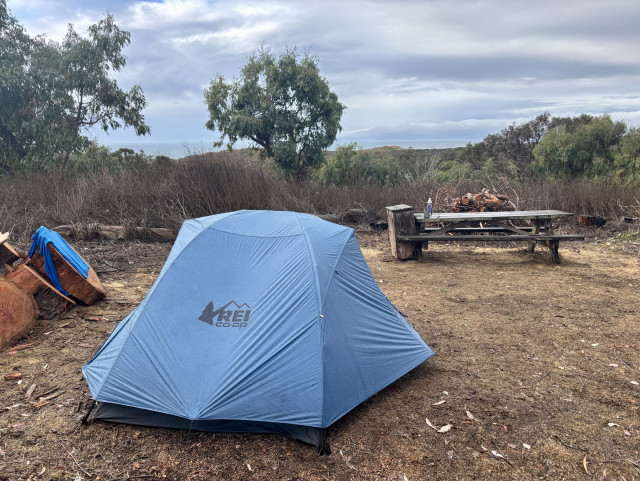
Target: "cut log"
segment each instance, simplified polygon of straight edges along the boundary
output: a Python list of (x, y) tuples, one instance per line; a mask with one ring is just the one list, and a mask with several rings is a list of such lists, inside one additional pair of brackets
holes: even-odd
[(18, 268), (6, 275), (7, 279), (17, 284), (33, 296), (38, 306), (40, 313), (40, 317), (47, 319), (51, 319), (64, 313), (76, 303), (73, 300), (67, 297), (52, 285), (47, 279), (34, 269), (22, 263)]
[(474, 194), (468, 193), (461, 197), (454, 199), (452, 206), (455, 212), (484, 212), (511, 211), (515, 210), (515, 206), (509, 200), (508, 196), (491, 192), (489, 189), (483, 189), (481, 193)]
[(32, 295), (13, 282), (0, 278), (0, 352), (14, 344), (18, 340), (29, 332), (38, 316), (38, 308)]
[(588, 215), (579, 215), (577, 221), (579, 225), (590, 226), (594, 224), (595, 218), (594, 216)]
[[(61, 286), (74, 298), (88, 305), (93, 304), (106, 296), (106, 290), (102, 284), (94, 270), (89, 266), (88, 275), (86, 279), (69, 264), (65, 258), (49, 243), (48, 248), (59, 278)], [(40, 253), (38, 247), (30, 260), (31, 265), (36, 269), (44, 276), (46, 276), (44, 264), (44, 259)]]
[(401, 235), (409, 235), (418, 234), (418, 230), (413, 213), (413, 207), (403, 204), (386, 207), (388, 218), (388, 224), (392, 255), (398, 260), (412, 259), (414, 258), (421, 261), (423, 256), (422, 248), (423, 244), (414, 242), (407, 242), (397, 241), (396, 236)]
[(72, 238), (77, 237), (89, 239), (118, 240), (125, 240), (136, 239), (163, 242), (172, 242), (176, 239), (176, 234), (172, 229), (166, 228), (157, 228), (114, 226), (102, 225), (98, 224), (86, 228), (78, 227), (71, 225), (64, 225), (58, 226), (52, 229), (67, 238)]
[(24, 259), (28, 256), (26, 253), (20, 250), (16, 249), (7, 242), (6, 241), (0, 244), (0, 264), (13, 264), (16, 260), (20, 259)]
[(592, 226), (601, 227), (605, 225), (606, 221), (605, 219), (599, 216), (583, 215), (578, 215), (578, 224), (585, 226)]

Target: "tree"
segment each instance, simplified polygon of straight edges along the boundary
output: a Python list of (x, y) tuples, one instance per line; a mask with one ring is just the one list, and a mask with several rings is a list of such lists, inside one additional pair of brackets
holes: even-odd
[(621, 140), (614, 152), (614, 164), (616, 177), (623, 182), (632, 185), (640, 185), (640, 128), (632, 128)]
[(43, 37), (30, 38), (16, 20), (7, 10), (4, 0), (0, 0), (0, 139), (0, 169), (9, 174), (20, 168), (47, 168), (57, 164), (66, 164), (71, 153), (79, 151), (88, 144), (88, 140), (82, 133), (96, 125), (106, 131), (123, 127), (133, 127), (140, 136), (150, 132), (142, 114), (146, 103), (141, 87), (135, 84), (127, 93), (110, 76), (110, 71), (120, 71), (127, 63), (122, 51), (130, 41), (130, 34), (116, 26), (113, 15), (108, 15), (102, 20), (89, 28), (88, 38), (82, 38), (70, 25), (62, 43), (48, 41)]
[(262, 47), (250, 56), (238, 79), (228, 84), (218, 73), (204, 93), (210, 116), (205, 126), (211, 130), (218, 130), (221, 139), (213, 145), (218, 147), (224, 145), (224, 138), (228, 138), (227, 148), (231, 148), (240, 139), (246, 140), (263, 149), (261, 154), (272, 159), (286, 172), (294, 175), (300, 180), (306, 178), (308, 168), (320, 165), (324, 160), (323, 151), (332, 144), (341, 128), (340, 121), (345, 106), (339, 102), (336, 94), (330, 90), (327, 80), (320, 76), (317, 57), (306, 54), (300, 59), (295, 49), (288, 50), (278, 58)]
[(376, 159), (368, 152), (364, 151), (354, 143), (343, 146), (339, 146), (336, 150), (335, 155), (322, 166), (318, 173), (321, 180), (327, 185), (342, 187), (355, 185), (359, 183), (365, 183), (383, 186), (391, 186), (399, 183), (401, 179), (401, 173), (397, 162), (393, 159)]
[[(113, 130), (125, 126), (133, 127), (138, 135), (145, 135), (151, 132), (145, 122), (141, 111), (147, 104), (140, 85), (135, 85), (127, 92), (123, 91), (109, 75), (109, 70), (119, 71), (126, 65), (126, 59), (121, 50), (130, 43), (130, 33), (122, 30), (115, 24), (113, 15), (109, 14), (96, 25), (89, 26), (89, 38), (81, 38), (70, 25), (66, 36), (59, 49), (62, 75), (61, 89), (72, 97), (70, 133), (78, 139), (80, 130), (97, 125), (104, 131)], [(72, 142), (65, 151), (64, 161), (66, 162), (75, 142)]]
[(37, 43), (29, 37), (24, 30), (8, 12), (5, 0), (0, 0), (0, 138), (2, 142), (0, 146), (0, 165), (3, 172), (10, 172), (17, 158), (24, 157), (27, 153), (27, 147), (20, 140), (15, 127), (26, 124), (32, 119), (32, 113), (29, 108), (29, 101), (33, 97), (34, 89), (30, 79), (25, 78), (24, 72), (26, 59), (30, 57)]
[(458, 157), (458, 162), (467, 163), (476, 170), (484, 169), (487, 161), (491, 160), (492, 170), (504, 177), (530, 178), (533, 174), (532, 165), (534, 161), (533, 150), (540, 141), (547, 130), (552, 119), (549, 113), (546, 112), (523, 124), (513, 124), (504, 129), (498, 134), (490, 134), (481, 142), (474, 144), (468, 144)]
[(615, 122), (607, 115), (600, 117), (577, 117), (578, 122), (563, 124), (547, 133), (533, 151), (536, 160), (534, 167), (549, 177), (561, 179), (585, 178), (592, 179), (610, 176), (614, 171), (614, 158), (617, 147), (625, 135), (627, 125), (623, 122)]

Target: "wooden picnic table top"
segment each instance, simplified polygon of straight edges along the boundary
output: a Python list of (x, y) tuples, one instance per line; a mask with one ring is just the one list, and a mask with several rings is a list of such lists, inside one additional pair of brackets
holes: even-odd
[(511, 211), (489, 212), (475, 212), (453, 213), (433, 213), (430, 217), (424, 218), (424, 213), (414, 213), (415, 221), (421, 223), (463, 222), (467, 221), (472, 222), (492, 221), (497, 220), (517, 220), (552, 219), (560, 217), (573, 215), (572, 213), (555, 210), (531, 210), (529, 211)]

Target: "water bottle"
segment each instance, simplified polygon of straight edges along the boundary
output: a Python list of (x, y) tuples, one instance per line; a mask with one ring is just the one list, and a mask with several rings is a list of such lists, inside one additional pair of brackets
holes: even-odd
[(429, 197), (427, 204), (427, 205), (424, 211), (424, 217), (427, 218), (431, 216), (433, 211), (432, 199), (430, 198)]

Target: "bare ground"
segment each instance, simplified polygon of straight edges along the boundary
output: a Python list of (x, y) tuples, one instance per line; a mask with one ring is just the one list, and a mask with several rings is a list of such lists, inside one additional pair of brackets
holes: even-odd
[[(122, 318), (143, 298), (167, 256), (170, 245), (135, 243), (83, 243), (75, 245), (100, 275), (109, 291), (109, 298), (91, 307), (76, 308), (60, 320), (40, 321), (18, 348), (0, 355), (0, 480), (29, 479), (109, 480), (140, 479), (381, 480), (464, 479), (572, 479), (640, 480), (640, 273), (640, 249), (636, 244), (608, 241), (593, 235), (584, 243), (561, 243), (562, 265), (552, 265), (546, 252), (526, 253), (521, 245), (505, 248), (444, 245), (431, 246), (423, 262), (396, 262), (390, 255), (387, 234), (364, 231), (357, 234), (369, 266), (384, 293), (403, 312), (437, 355), (350, 412), (327, 430), (333, 455), (319, 457), (315, 448), (277, 436), (200, 433), (104, 423), (79, 424), (91, 400), (80, 370)], [(22, 379), (5, 380), (5, 376), (19, 373)]]

